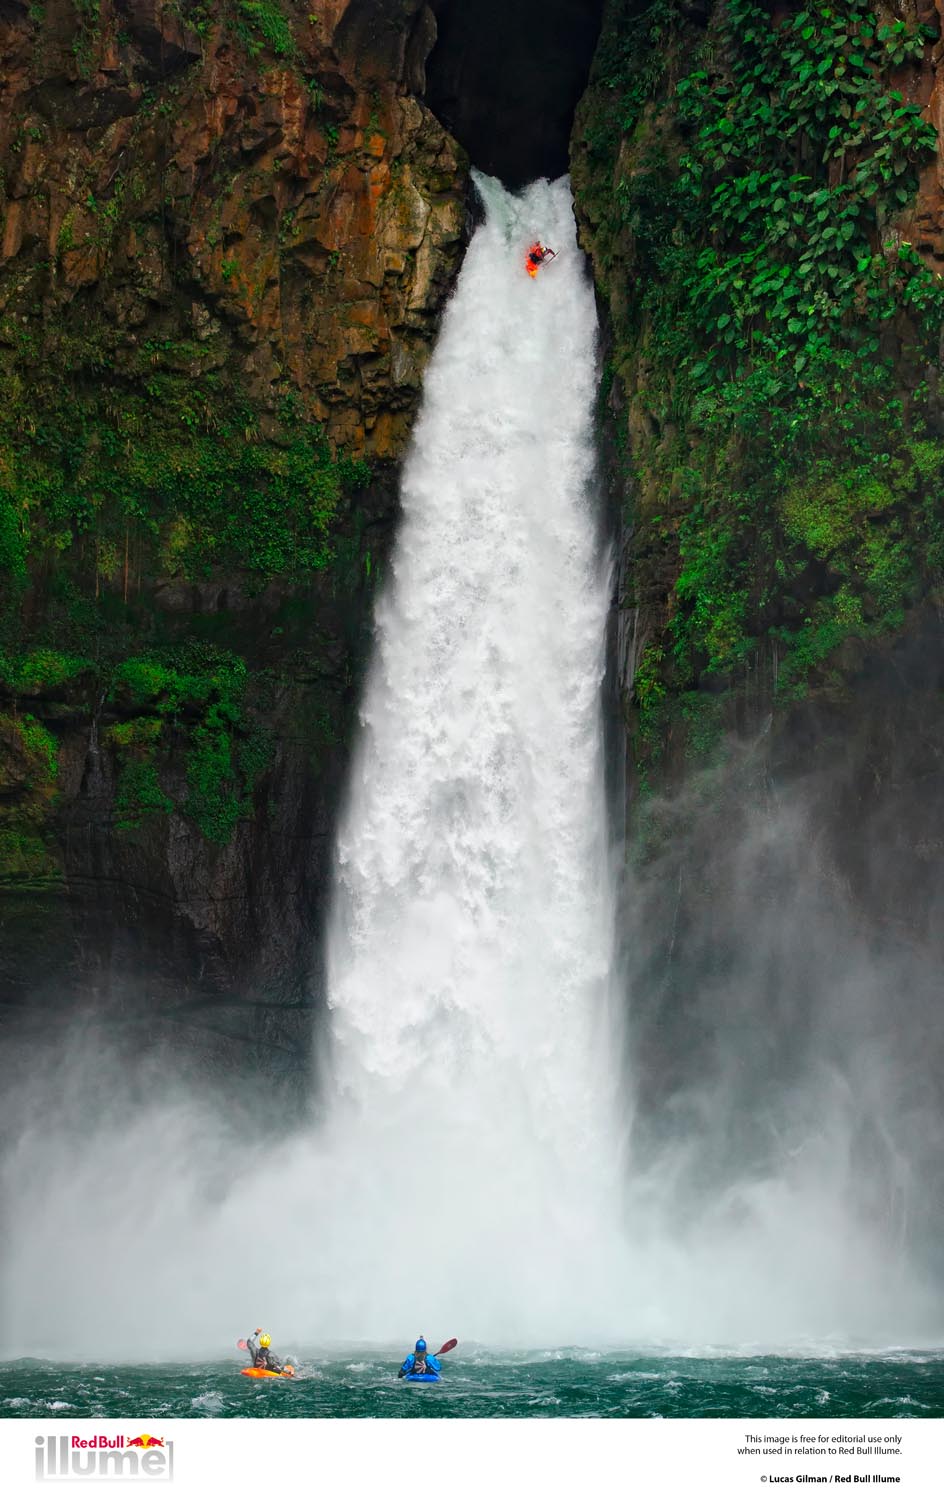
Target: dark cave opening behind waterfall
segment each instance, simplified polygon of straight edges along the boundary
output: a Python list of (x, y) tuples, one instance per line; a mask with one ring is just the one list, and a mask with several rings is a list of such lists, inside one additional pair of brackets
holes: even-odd
[(439, 36), (426, 64), (426, 100), (469, 153), (473, 164), (515, 189), (538, 177), (555, 178), (567, 172), (569, 140), (575, 108), (584, 89), (601, 24), (603, 0), (551, 0), (537, 8), (499, 0), (433, 0)]

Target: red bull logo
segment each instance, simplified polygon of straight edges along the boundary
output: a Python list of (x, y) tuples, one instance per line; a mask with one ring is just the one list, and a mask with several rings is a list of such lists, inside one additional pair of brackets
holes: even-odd
[(35, 1476), (36, 1480), (78, 1478), (165, 1481), (173, 1479), (173, 1440), (145, 1432), (134, 1436), (96, 1434), (88, 1437), (53, 1435), (35, 1438)]

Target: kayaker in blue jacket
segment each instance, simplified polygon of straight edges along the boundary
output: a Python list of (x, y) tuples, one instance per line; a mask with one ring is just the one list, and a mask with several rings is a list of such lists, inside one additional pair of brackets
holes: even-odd
[(425, 1339), (421, 1337), (416, 1341), (415, 1349), (413, 1353), (407, 1355), (398, 1373), (398, 1379), (413, 1373), (417, 1375), (431, 1373), (438, 1374), (441, 1370), (441, 1363), (437, 1356), (427, 1352), (427, 1345)]

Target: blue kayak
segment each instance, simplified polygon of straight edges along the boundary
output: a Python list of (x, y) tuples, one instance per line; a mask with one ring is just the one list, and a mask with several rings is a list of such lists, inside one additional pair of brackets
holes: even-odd
[(440, 1381), (441, 1377), (438, 1373), (427, 1372), (422, 1374), (406, 1374), (403, 1379), (415, 1383), (434, 1383)]

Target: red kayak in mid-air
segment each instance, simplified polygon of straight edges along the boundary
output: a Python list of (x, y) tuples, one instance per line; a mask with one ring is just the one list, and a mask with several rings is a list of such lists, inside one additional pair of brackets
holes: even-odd
[(525, 261), (525, 268), (530, 277), (534, 279), (542, 265), (556, 256), (556, 252), (537, 241), (529, 248)]

